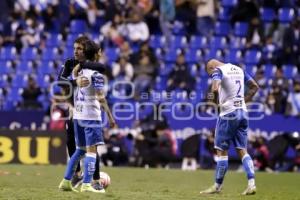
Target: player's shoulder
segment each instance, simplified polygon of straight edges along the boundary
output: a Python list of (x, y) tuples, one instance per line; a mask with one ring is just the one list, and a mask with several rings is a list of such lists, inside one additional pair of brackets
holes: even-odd
[(73, 58), (69, 58), (64, 62), (63, 66), (68, 68), (72, 68), (78, 64), (79, 62)]

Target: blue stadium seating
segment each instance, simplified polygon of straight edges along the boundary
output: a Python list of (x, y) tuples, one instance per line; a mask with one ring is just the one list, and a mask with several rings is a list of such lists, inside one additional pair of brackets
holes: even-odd
[(265, 64), (267, 65), (263, 65), (261, 66), (264, 72), (264, 76), (267, 78), (271, 78), (274, 77), (274, 73), (275, 73), (276, 66), (271, 64)]
[(80, 35), (76, 33), (74, 34), (70, 33), (72, 34), (68, 34), (66, 40), (66, 45), (68, 49), (70, 47), (73, 48), (73, 46), (75, 39)]
[(13, 87), (8, 90), (7, 98), (12, 101), (20, 101), (22, 99), (21, 95), (23, 91), (23, 88), (15, 87)]
[(50, 77), (47, 73), (46, 75), (41, 75), (37, 76), (36, 80), (38, 85), (42, 88), (47, 89), (50, 85), (51, 84), (50, 81)]
[(185, 53), (185, 59), (187, 63), (199, 63), (202, 58), (202, 54), (201, 50), (193, 49), (188, 49)]
[(221, 49), (226, 49), (227, 47), (228, 46), (226, 37), (222, 37), (216, 36), (217, 37), (213, 37), (210, 39), (209, 46), (210, 48)]
[(278, 12), (278, 17), (280, 22), (283, 23), (287, 23), (291, 22), (294, 19), (295, 15), (295, 10), (292, 8), (280, 8)]
[(115, 48), (105, 48), (104, 52), (108, 60), (108, 63), (112, 64), (111, 63), (116, 61), (119, 57), (119, 49)]
[(48, 49), (44, 49), (42, 53), (41, 60), (56, 60), (60, 58), (59, 54), (58, 53), (58, 49), (56, 48), (46, 48)]
[(175, 35), (177, 36), (172, 36), (171, 41), (171, 43), (169, 47), (167, 48), (175, 48), (173, 49), (181, 48), (185, 48), (187, 45), (187, 38), (185, 36)]
[(156, 49), (157, 48), (163, 48), (165, 44), (165, 38), (161, 35), (152, 35), (150, 36), (150, 40), (149, 44), (151, 47)]
[(260, 51), (256, 50), (248, 50), (248, 52), (247, 50), (245, 54), (245, 58), (244, 60), (245, 64), (258, 64), (260, 62), (261, 58), (262, 55)]
[(234, 7), (236, 5), (238, 1), (236, 0), (222, 0), (221, 3), (222, 6), (225, 7)]
[(244, 22), (236, 22), (234, 26), (234, 35), (238, 37), (246, 37), (248, 29), (248, 24)]
[(229, 23), (225, 22), (217, 22), (215, 26), (215, 35), (220, 36), (228, 36), (230, 33), (231, 29), (231, 25)]
[(242, 52), (240, 50), (234, 49), (232, 49), (228, 51), (225, 54), (225, 62), (229, 62), (235, 64), (239, 64), (241, 62), (242, 58)]
[(207, 48), (208, 41), (206, 37), (201, 36), (197, 35), (193, 35), (192, 37), (191, 35), (190, 44), (190, 48), (196, 49), (200, 49)]
[(18, 64), (16, 66), (16, 73), (19, 74), (28, 74), (35, 73), (33, 66), (33, 65), (32, 61), (22, 60), (24, 61), (18, 62)]
[(62, 36), (61, 34), (53, 33), (51, 35), (50, 33), (47, 37), (46, 43), (46, 47), (57, 47), (61, 46), (62, 42)]
[(284, 65), (282, 66), (283, 72), (285, 77), (289, 78), (293, 78), (298, 72), (297, 67), (293, 65)]
[(66, 46), (63, 52), (62, 59), (66, 60), (67, 59), (73, 57), (73, 51), (74, 53), (73, 48), (74, 47), (70, 47)]
[(170, 49), (166, 50), (164, 57), (164, 61), (167, 62), (175, 63), (177, 58), (177, 56), (181, 51), (181, 49)]
[(17, 56), (16, 48), (11, 46), (5, 46), (1, 48), (0, 55), (0, 60), (15, 60)]
[(224, 7), (220, 7), (218, 16), (218, 20), (223, 21), (229, 21), (230, 19), (231, 14), (230, 11), (232, 9)]
[(0, 74), (7, 74), (14, 73), (14, 68), (13, 70), (11, 61), (0, 61)]
[(240, 50), (245, 48), (246, 40), (246, 38), (244, 37), (238, 37), (240, 38), (233, 37), (235, 38), (231, 38), (230, 43), (230, 48), (232, 49), (236, 49)]
[(43, 76), (47, 74), (56, 74), (56, 70), (55, 70), (53, 61), (44, 61), (39, 63), (37, 68), (37, 72), (39, 76)]
[(21, 59), (24, 60), (34, 60), (38, 58), (38, 53), (37, 48), (33, 47), (29, 47), (22, 49), (21, 55)]
[(261, 18), (263, 22), (271, 22), (276, 18), (276, 14), (274, 10), (271, 8), (261, 8), (260, 10)]
[(70, 32), (73, 33), (83, 33), (87, 32), (87, 25), (85, 20), (72, 20), (70, 26)]
[(219, 49), (211, 48), (213, 49), (208, 49), (206, 50), (204, 59), (205, 61), (206, 62), (211, 59), (215, 58), (216, 59), (223, 60), (222, 51), (223, 50)]
[(27, 85), (28, 79), (28, 75), (20, 74), (15, 74), (17, 75), (13, 78), (12, 83), (12, 87), (21, 88), (25, 88)]

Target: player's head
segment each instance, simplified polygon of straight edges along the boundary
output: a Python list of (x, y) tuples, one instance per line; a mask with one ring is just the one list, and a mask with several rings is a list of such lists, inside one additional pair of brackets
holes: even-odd
[(84, 43), (84, 55), (87, 60), (93, 61), (97, 60), (99, 55), (100, 49), (100, 47), (93, 41), (89, 40)]
[(89, 40), (90, 39), (86, 36), (79, 36), (74, 42), (74, 52), (73, 52), (75, 60), (82, 61), (84, 61), (86, 59), (84, 53), (84, 46), (87, 40), (88, 42)]
[(225, 64), (215, 59), (212, 59), (208, 61), (206, 65), (206, 72), (210, 75), (214, 72), (215, 68), (219, 66), (223, 65)]

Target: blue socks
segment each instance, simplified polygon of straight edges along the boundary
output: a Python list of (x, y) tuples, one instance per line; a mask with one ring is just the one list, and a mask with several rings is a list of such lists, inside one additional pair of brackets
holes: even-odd
[(79, 162), (82, 156), (84, 156), (85, 152), (85, 151), (80, 149), (76, 149), (76, 150), (70, 159), (67, 166), (64, 177), (67, 180), (71, 180), (72, 177)]
[(228, 156), (222, 156), (218, 157), (216, 169), (215, 174), (215, 182), (219, 188), (222, 185), (224, 177), (226, 173), (228, 166)]
[(254, 179), (255, 175), (253, 162), (250, 156), (248, 155), (250, 154), (246, 154), (242, 159), (242, 163), (245, 171), (247, 175), (249, 185), (251, 185), (255, 184), (254, 181)]
[(84, 172), (83, 183), (90, 183), (93, 175), (95, 171), (96, 155), (96, 153), (93, 153), (90, 152), (86, 153), (86, 156), (84, 160)]

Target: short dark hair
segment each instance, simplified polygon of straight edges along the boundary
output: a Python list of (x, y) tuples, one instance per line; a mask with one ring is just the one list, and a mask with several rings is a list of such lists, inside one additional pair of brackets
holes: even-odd
[(100, 49), (100, 47), (93, 41), (89, 40), (85, 42), (84, 45), (84, 54), (87, 60), (91, 60), (92, 61), (94, 60), (96, 55)]
[(84, 35), (77, 37), (74, 42), (75, 43), (76, 43), (80, 44), (84, 46), (85, 43), (90, 40), (88, 36)]

